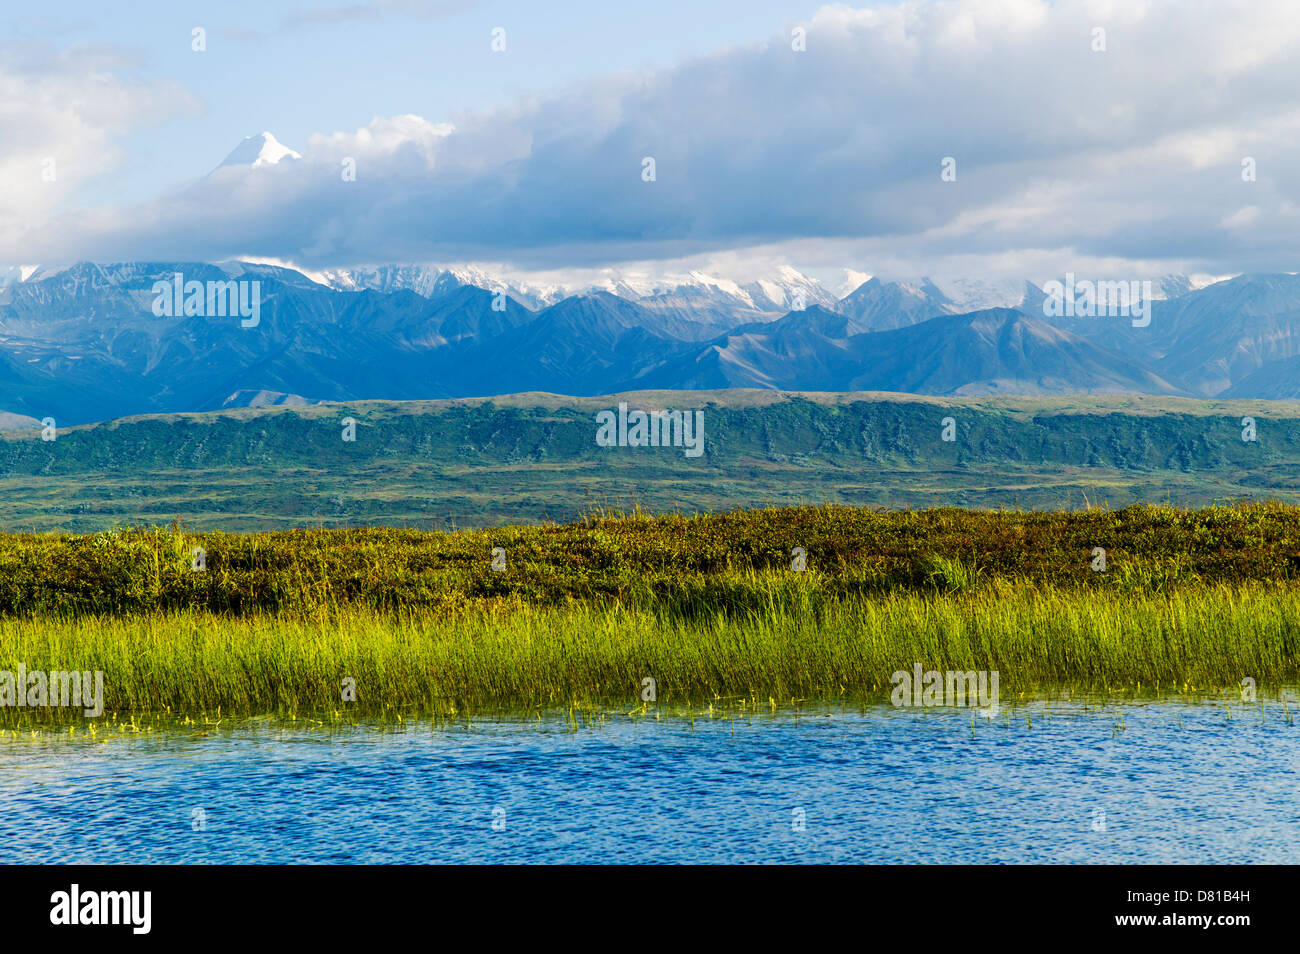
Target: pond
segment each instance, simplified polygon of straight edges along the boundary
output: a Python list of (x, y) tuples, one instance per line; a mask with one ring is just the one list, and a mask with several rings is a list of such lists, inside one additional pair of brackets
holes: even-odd
[(739, 717), (617, 716), (591, 725), (550, 718), (303, 730), (248, 723), (202, 736), (178, 731), (99, 741), (52, 736), (0, 742), (0, 827), (7, 861), (37, 863), (737, 862), (742, 863), (1300, 863), (1300, 733), (1279, 702), (1225, 708), (1222, 702), (1129, 701), (1121, 705), (1044, 701), (972, 720), (969, 710), (830, 706)]

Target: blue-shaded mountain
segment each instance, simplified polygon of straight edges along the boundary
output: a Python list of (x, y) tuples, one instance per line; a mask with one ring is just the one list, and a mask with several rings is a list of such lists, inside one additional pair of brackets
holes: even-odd
[(592, 295), (568, 298), (538, 313), (524, 325), (508, 333), (485, 337), (461, 349), (455, 349), (435, 359), (457, 394), (476, 396), (535, 390), (580, 395), (608, 393), (619, 380), (637, 374), (690, 346), (678, 317), (648, 310), (605, 291)]
[[(1300, 354), (1300, 276), (1288, 274), (1263, 274), (1237, 277), (1165, 302), (1157, 302), (1152, 316), (1153, 341), (1148, 349), (1153, 366), (1184, 381), (1196, 396), (1234, 395), (1265, 397), (1278, 392), (1277, 383), (1286, 380), (1292, 364), (1271, 368), (1275, 362), (1286, 362)], [(1292, 372), (1290, 379), (1300, 384)]]
[(617, 389), (710, 389), (748, 387), (812, 390), (829, 390), (825, 383), (848, 378), (860, 369), (860, 359), (850, 341), (863, 335), (863, 328), (850, 316), (816, 307), (792, 313), (776, 321), (746, 324), (668, 360), (639, 377), (625, 379)]
[[(1041, 317), (1041, 290), (1027, 284), (1020, 306), (959, 313), (953, 298), (931, 282), (866, 282), (839, 302), (824, 302), (774, 318), (766, 309), (780, 297), (803, 300), (803, 285), (728, 289), (707, 283), (668, 296), (635, 298), (603, 291), (569, 296), (536, 311), (534, 298), (494, 282), (492, 291), (462, 280), (333, 288), (289, 268), (236, 262), (83, 264), (12, 277), (0, 286), (0, 411), (67, 425), (139, 414), (327, 401), (469, 397), (535, 391), (594, 396), (626, 389), (709, 389), (751, 387), (799, 390), (883, 390), (941, 395), (1133, 392), (1296, 398), (1300, 389), (1300, 277), (1285, 274), (1245, 276), (1156, 302), (1151, 326), (1134, 329), (1127, 318), (1052, 320)], [(178, 272), (197, 281), (259, 280), (262, 318), (254, 329), (234, 317), (155, 317), (152, 286)], [(982, 282), (948, 287), (966, 305), (980, 298)], [(991, 290), (1013, 302), (1017, 290), (1010, 283)]]
[[(606, 293), (570, 298), (535, 313), (517, 299), (467, 285), (448, 285), (443, 293), (428, 298), (405, 289), (386, 294), (371, 290), (344, 292), (315, 283), (294, 270), (241, 264), (137, 263), (104, 266), (85, 263), (6, 287), (0, 295), (0, 410), (70, 424), (150, 412), (216, 409), (246, 402), (440, 398), (536, 389), (588, 394), (606, 390), (614, 380), (656, 364), (699, 335), (687, 322)], [(152, 311), (154, 283), (180, 272), (186, 280), (205, 282), (243, 278), (261, 281), (261, 315), (256, 328), (242, 328), (238, 317), (156, 317)]]
[(863, 356), (876, 355), (863, 372), (849, 381), (848, 390), (883, 390), (942, 395), (1105, 393), (1179, 394), (1183, 390), (1141, 362), (1015, 309), (1002, 308), (942, 317), (894, 331), (867, 336)]
[(962, 315), (947, 315), (886, 332), (863, 332), (854, 318), (813, 307), (770, 324), (744, 326), (629, 382), (627, 386), (646, 389), (756, 387), (796, 390), (879, 390), (941, 395), (1100, 393), (1136, 392), (1166, 394), (1180, 393), (1180, 388), (1136, 361), (1014, 309), (993, 309)]
[[(1047, 317), (1049, 323), (1140, 360), (1166, 379), (1180, 382), (1189, 394), (1200, 397), (1229, 396), (1264, 398), (1285, 391), (1288, 376), (1300, 383), (1288, 369), (1295, 366), (1271, 367), (1276, 362), (1284, 362), (1300, 353), (1300, 276), (1281, 273), (1244, 275), (1152, 302), (1150, 323), (1136, 328), (1131, 317)], [(1182, 287), (1166, 281), (1162, 290), (1167, 294)]]
[(1269, 362), (1240, 380), (1220, 396), (1226, 398), (1244, 397), (1269, 400), (1300, 400), (1300, 354), (1291, 357)]

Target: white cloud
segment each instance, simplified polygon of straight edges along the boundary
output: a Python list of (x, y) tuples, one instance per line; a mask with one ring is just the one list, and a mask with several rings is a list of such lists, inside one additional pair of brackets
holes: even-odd
[(81, 47), (60, 52), (36, 49), (0, 49), (0, 177), (0, 234), (12, 241), (75, 194), (79, 186), (109, 174), (127, 157), (118, 140), (125, 134), (197, 107), (196, 101), (175, 84), (144, 81), (131, 73), (132, 62), (118, 51), (102, 47)]
[(405, 149), (411, 149), (426, 161), (429, 171), (433, 171), (435, 155), (440, 142), (456, 130), (451, 123), (432, 123), (416, 115), (407, 114), (388, 118), (376, 117), (367, 125), (352, 133), (316, 134), (309, 142), (309, 149), (316, 158), (341, 160), (346, 157), (383, 160)]

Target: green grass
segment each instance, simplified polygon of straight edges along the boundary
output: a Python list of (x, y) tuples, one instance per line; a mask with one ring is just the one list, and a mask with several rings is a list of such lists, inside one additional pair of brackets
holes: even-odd
[[(1232, 692), (1249, 676), (1263, 689), (1295, 681), (1300, 653), (1300, 593), (1223, 585), (1167, 596), (1120, 596), (994, 586), (971, 593), (928, 597), (910, 593), (825, 603), (788, 593), (745, 615), (686, 620), (624, 607), (520, 608), (507, 613), (477, 613), (450, 620), (436, 614), (385, 616), (355, 609), (318, 618), (171, 613), (127, 618), (88, 617), (72, 621), (0, 620), (0, 669), (23, 660), (29, 669), (103, 670), (108, 722), (166, 717), (205, 720), (253, 715), (308, 719), (447, 717), (487, 712), (599, 707), (625, 712), (641, 707), (644, 679), (655, 680), (658, 705), (673, 707), (741, 699), (766, 707), (801, 700), (885, 701), (892, 673), (920, 663), (928, 670), (999, 670), (1003, 702), (1063, 687), (1082, 692)], [(72, 710), (0, 709), (3, 726), (82, 721)], [(342, 702), (343, 679), (355, 679), (356, 702)]]
[[(1296, 683), (1300, 668), (1300, 508), (1272, 505), (1182, 510), (1159, 508), (1057, 513), (960, 511), (882, 512), (838, 506), (760, 510), (694, 517), (594, 516), (577, 524), (450, 533), (382, 529), (195, 535), (175, 529), (122, 530), (90, 535), (0, 535), (0, 669), (103, 671), (109, 719), (201, 719), (261, 715), (302, 719), (402, 718), (595, 706), (624, 711), (641, 706), (643, 679), (655, 680), (659, 705), (694, 705), (724, 699), (776, 705), (799, 699), (884, 700), (897, 670), (999, 670), (1003, 698), (1068, 688), (1091, 692), (1236, 690), (1246, 676), (1263, 688)], [(0, 726), (81, 721), (71, 709), (0, 708)], [(1106, 572), (1093, 572), (1093, 549), (1107, 549)], [(795, 546), (807, 550), (807, 570), (790, 567)], [(206, 549), (207, 570), (191, 569), (193, 548)], [(493, 547), (505, 549), (505, 571), (491, 569)], [(341, 687), (355, 679), (357, 699), (345, 703)]]

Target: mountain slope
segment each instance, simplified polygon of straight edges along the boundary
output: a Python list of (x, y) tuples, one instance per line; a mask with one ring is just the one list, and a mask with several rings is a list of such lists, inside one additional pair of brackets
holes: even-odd
[(858, 369), (858, 357), (850, 342), (860, 331), (853, 318), (815, 306), (802, 311), (791, 313), (776, 321), (745, 324), (707, 343), (702, 349), (688, 351), (668, 360), (637, 379), (626, 379), (620, 387), (659, 389), (693, 389), (750, 387), (801, 390), (837, 390), (837, 383), (849, 379)]
[(883, 390), (942, 395), (1109, 393), (1178, 394), (1180, 389), (1139, 362), (1017, 310), (1004, 308), (937, 318), (913, 326), (860, 339), (864, 364), (869, 355), (877, 356), (868, 369), (850, 380), (847, 389)]
[(1300, 354), (1300, 276), (1285, 274), (1258, 274), (1241, 276), (1193, 290), (1186, 278), (1170, 277), (1163, 282), (1159, 292), (1169, 297), (1151, 302), (1150, 323), (1136, 328), (1129, 317), (1047, 318), (1050, 323), (1146, 363), (1167, 380), (1179, 382), (1189, 393), (1204, 397), (1232, 394), (1247, 396), (1250, 387), (1261, 386), (1268, 376), (1252, 377), (1271, 363)]
[(1294, 400), (1300, 398), (1300, 354), (1287, 358), (1270, 361), (1251, 373), (1240, 379), (1219, 396), (1226, 398), (1236, 398), (1240, 397), (1269, 400)]
[(688, 343), (677, 335), (681, 322), (673, 317), (656, 314), (608, 292), (566, 299), (537, 314), (530, 322), (510, 331), (472, 343), (454, 356), (461, 375), (455, 379), (457, 393), (468, 395), (498, 394), (513, 388), (574, 394), (595, 394), (609, 391), (619, 381), (681, 351)]
[(1160, 353), (1154, 366), (1185, 381), (1192, 393), (1205, 396), (1242, 392), (1239, 386), (1270, 363), (1300, 355), (1300, 276), (1287, 274), (1243, 275), (1157, 305), (1152, 323), (1156, 331), (1155, 347)]
[(699, 349), (672, 359), (627, 384), (642, 388), (758, 387), (797, 390), (871, 390), (934, 394), (1048, 394), (1118, 392), (1180, 394), (1179, 388), (1136, 361), (1013, 309), (993, 309), (964, 315), (944, 316), (886, 332), (860, 332), (856, 319), (814, 307), (771, 323), (742, 326)]

